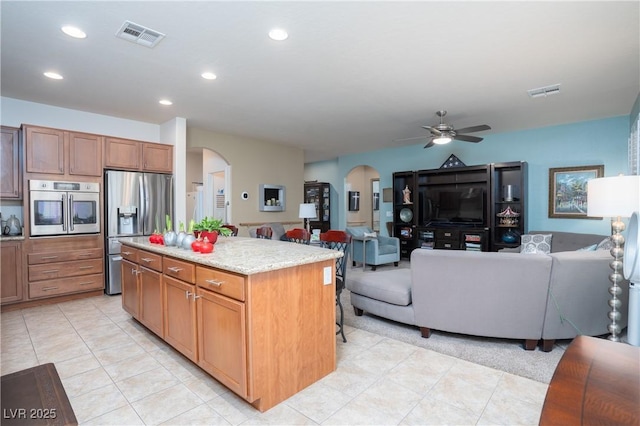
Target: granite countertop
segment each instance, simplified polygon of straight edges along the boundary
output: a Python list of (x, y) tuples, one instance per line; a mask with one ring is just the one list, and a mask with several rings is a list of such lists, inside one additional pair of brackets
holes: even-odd
[(23, 235), (18, 235), (14, 236), (8, 235), (1, 235), (0, 238), (0, 242), (13, 241), (21, 241), (25, 240), (25, 236)]
[(340, 251), (282, 241), (242, 237), (219, 237), (215, 244), (213, 253), (203, 254), (179, 248), (149, 243), (148, 237), (125, 237), (118, 240), (130, 246), (208, 266), (247, 275), (270, 271), (342, 257), (344, 253)]

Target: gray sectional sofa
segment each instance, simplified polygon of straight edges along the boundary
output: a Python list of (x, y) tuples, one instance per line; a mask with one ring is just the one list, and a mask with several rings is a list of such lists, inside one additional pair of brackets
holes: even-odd
[[(528, 254), (516, 252), (482, 252), (416, 249), (412, 252), (410, 269), (397, 269), (362, 275), (346, 281), (356, 316), (365, 312), (420, 327), (423, 337), (429, 337), (432, 330), (499, 338), (524, 339), (526, 349), (534, 349), (538, 342), (542, 341), (542, 350), (550, 352), (556, 339), (569, 339), (579, 335), (599, 335), (608, 334), (609, 317), (609, 263), (612, 259), (608, 249), (576, 251), (602, 242), (607, 236), (547, 231), (552, 235), (551, 254)], [(622, 318), (619, 323), (622, 329), (627, 325), (628, 287), (625, 282), (620, 298)]]

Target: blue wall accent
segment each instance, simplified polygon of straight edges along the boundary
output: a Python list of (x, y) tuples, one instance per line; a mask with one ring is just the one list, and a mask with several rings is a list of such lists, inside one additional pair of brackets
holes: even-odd
[[(334, 161), (305, 164), (305, 180), (329, 181), (332, 185), (332, 227), (343, 230), (346, 225), (346, 197), (344, 193), (345, 178), (353, 168), (364, 165), (378, 169), (381, 188), (392, 187), (392, 174), (397, 171), (418, 170), (439, 168), (452, 153), (468, 166), (495, 162), (526, 161), (528, 165), (528, 175), (527, 226), (529, 230), (550, 230), (610, 235), (610, 221), (594, 219), (562, 219), (548, 218), (548, 178), (549, 168), (604, 164), (605, 176), (613, 176), (627, 173), (628, 163), (628, 143), (630, 123), (630, 115), (528, 130), (483, 136), (484, 140), (477, 144), (455, 141), (450, 144), (423, 149), (423, 144), (374, 151), (343, 156)], [(393, 220), (386, 214), (392, 210), (391, 203), (381, 203), (381, 232), (387, 232), (384, 223)]]

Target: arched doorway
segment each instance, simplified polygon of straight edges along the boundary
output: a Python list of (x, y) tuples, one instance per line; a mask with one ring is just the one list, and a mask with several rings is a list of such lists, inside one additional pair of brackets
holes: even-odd
[(186, 175), (187, 193), (186, 216), (188, 222), (191, 218), (198, 221), (206, 216), (221, 219), (226, 223), (232, 223), (232, 214), (229, 194), (231, 193), (231, 181), (230, 164), (220, 155), (216, 152), (207, 148), (190, 148), (187, 152), (187, 160)]
[(355, 226), (367, 226), (380, 233), (380, 195), (379, 172), (374, 168), (366, 165), (362, 165), (354, 168), (348, 173), (345, 179), (345, 192), (347, 199), (345, 205), (346, 209), (345, 213), (346, 223), (346, 227)]

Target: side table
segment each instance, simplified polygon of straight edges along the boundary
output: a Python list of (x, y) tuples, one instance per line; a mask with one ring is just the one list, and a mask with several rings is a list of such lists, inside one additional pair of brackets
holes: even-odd
[[(363, 249), (362, 266), (364, 272), (366, 269), (366, 245), (367, 241), (373, 240), (377, 238), (373, 237), (366, 236), (358, 237), (354, 236), (353, 235), (352, 240), (357, 241), (362, 241), (363, 243)], [(352, 242), (351, 247), (351, 257), (353, 261), (355, 265), (355, 260), (353, 251), (354, 249), (354, 245)]]

